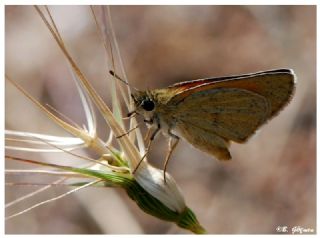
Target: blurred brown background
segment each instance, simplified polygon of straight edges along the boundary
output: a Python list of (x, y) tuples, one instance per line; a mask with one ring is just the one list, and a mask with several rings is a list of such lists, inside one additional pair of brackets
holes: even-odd
[[(293, 68), (298, 78), (296, 92), (291, 103), (275, 118), (266, 125), (245, 145), (232, 144), (231, 149), (233, 160), (228, 162), (220, 162), (195, 149), (186, 142), (180, 143), (169, 164), (169, 172), (173, 175), (183, 191), (188, 206), (193, 209), (201, 223), (210, 234), (276, 233), (277, 226), (288, 226), (289, 234), (293, 226), (316, 229), (316, 6), (112, 6), (111, 11), (115, 30), (124, 62), (125, 68), (131, 84), (140, 89), (165, 87), (172, 83), (206, 77), (239, 74), (278, 68)], [(85, 122), (84, 116), (76, 90), (70, 77), (66, 62), (49, 33), (32, 7), (5, 6), (6, 73), (43, 103), (48, 103), (80, 124)], [(152, 233), (189, 233), (171, 224), (157, 219), (143, 213), (122, 191), (113, 189), (89, 188), (55, 202), (46, 205), (6, 222), (6, 233)], [(106, 94), (108, 86), (106, 56), (96, 31), (89, 7), (65, 6), (50, 8), (69, 49), (81, 68), (106, 101), (110, 103), (110, 95)], [(64, 134), (10, 84), (6, 83), (6, 128), (11, 129), (60, 135)], [(167, 139), (160, 135), (149, 157), (152, 164), (161, 168), (167, 147)], [(34, 203), (67, 191), (66, 187), (56, 187), (38, 196), (36, 200), (29, 200), (8, 210), (8, 215), (26, 208)], [(36, 189), (29, 186), (8, 186), (6, 190), (6, 203)], [(38, 182), (44, 178), (26, 176), (7, 176), (7, 182), (16, 181)], [(57, 154), (49, 154), (56, 163), (67, 164), (73, 159)], [(22, 164), (6, 163), (8, 169), (23, 168)], [(99, 133), (103, 138), (107, 130), (100, 127)], [(23, 157), (34, 158), (32, 154)]]

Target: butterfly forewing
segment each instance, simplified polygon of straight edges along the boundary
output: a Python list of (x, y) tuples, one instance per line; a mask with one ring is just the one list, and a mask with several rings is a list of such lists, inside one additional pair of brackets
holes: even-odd
[[(292, 96), (294, 89), (294, 75), (291, 70), (281, 70), (267, 71), (258, 73), (236, 76), (225, 77), (208, 79), (200, 80), (195, 80), (195, 85), (191, 80), (190, 84), (186, 83), (181, 84), (184, 89), (179, 92), (172, 98), (170, 102), (177, 104), (181, 102), (187, 97), (195, 92), (204, 91), (221, 88), (236, 88), (243, 89), (254, 92), (266, 98), (269, 102), (271, 106), (270, 114), (269, 118), (277, 114), (290, 100)], [(176, 86), (172, 85), (172, 89), (177, 90), (178, 84)]]
[(178, 128), (180, 124), (191, 125), (196, 129), (196, 128), (204, 130), (208, 133), (216, 135), (221, 137), (228, 141), (231, 140), (238, 142), (243, 142), (251, 135), (255, 132), (256, 128), (264, 122), (270, 113), (270, 106), (267, 100), (262, 96), (244, 89), (228, 88), (222, 88), (220, 89), (214, 89), (196, 92), (186, 98), (183, 102), (178, 105), (175, 112), (178, 119)]

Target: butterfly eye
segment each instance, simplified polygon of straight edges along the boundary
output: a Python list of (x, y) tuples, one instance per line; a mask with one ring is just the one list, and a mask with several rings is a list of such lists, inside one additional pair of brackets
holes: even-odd
[(155, 106), (154, 102), (148, 99), (147, 100), (143, 100), (142, 105), (141, 103), (141, 107), (147, 111), (151, 111), (153, 110)]

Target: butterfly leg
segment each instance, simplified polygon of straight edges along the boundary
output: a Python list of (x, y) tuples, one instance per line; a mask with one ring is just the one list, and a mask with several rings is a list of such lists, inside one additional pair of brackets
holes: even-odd
[(145, 153), (140, 160), (136, 167), (133, 171), (134, 174), (144, 159), (147, 155), (150, 150), (151, 144), (155, 137), (157, 135), (161, 128), (160, 123), (158, 123), (157, 127), (153, 133), (152, 134), (148, 143), (147, 148)]
[(144, 141), (147, 142), (152, 130), (152, 128), (149, 128), (144, 138)]
[[(146, 135), (145, 135), (144, 140), (146, 143), (148, 139), (152, 130), (152, 127), (149, 127), (149, 128)], [(148, 119), (144, 119), (144, 122), (150, 125), (154, 124), (153, 123), (153, 119), (147, 120)], [(158, 127), (159, 129), (159, 124)]]
[(127, 117), (122, 118), (123, 120), (132, 119), (130, 118), (134, 116), (138, 113), (136, 111), (132, 111), (128, 113), (127, 116)]
[(136, 125), (136, 126), (130, 129), (125, 133), (121, 135), (116, 137), (118, 139), (126, 135), (130, 135), (128, 134), (139, 127), (139, 124)]
[[(169, 128), (168, 133), (170, 137), (169, 144), (169, 150), (166, 157), (164, 165), (164, 180), (166, 184), (166, 172), (168, 163), (170, 158), (180, 139), (181, 138), (171, 132)], [(174, 143), (173, 141), (174, 139)]]

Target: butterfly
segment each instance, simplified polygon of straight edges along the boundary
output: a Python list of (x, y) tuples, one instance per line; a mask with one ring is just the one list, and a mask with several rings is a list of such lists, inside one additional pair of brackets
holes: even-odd
[(161, 131), (170, 138), (169, 143), (169, 151), (165, 159), (164, 171), (166, 171), (167, 164), (172, 153), (181, 138), (183, 138), (188, 142), (198, 149), (205, 152), (219, 160), (230, 160), (232, 157), (229, 150), (230, 142), (244, 143), (263, 125), (269, 120), (275, 116), (289, 103), (294, 93), (296, 77), (292, 69), (277, 69), (275, 70), (263, 71), (254, 73), (221, 77), (208, 78), (189, 81), (174, 84), (166, 88), (142, 91), (138, 90), (132, 94), (134, 105), (134, 111), (128, 114), (130, 116), (135, 113), (143, 116), (146, 123), (154, 130), (151, 136), (147, 150), (150, 146), (156, 135)]

